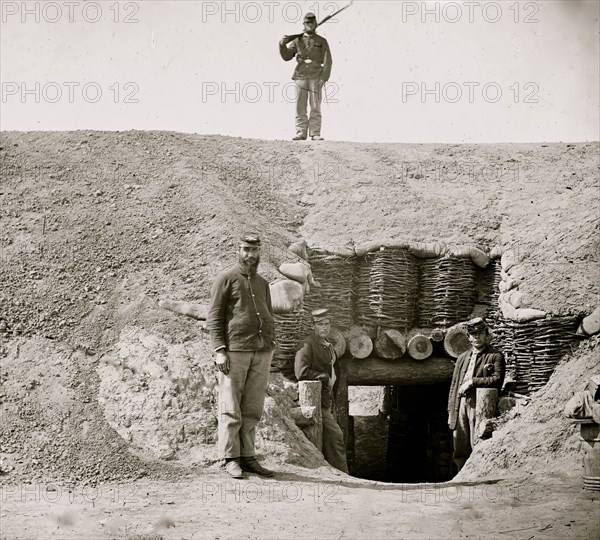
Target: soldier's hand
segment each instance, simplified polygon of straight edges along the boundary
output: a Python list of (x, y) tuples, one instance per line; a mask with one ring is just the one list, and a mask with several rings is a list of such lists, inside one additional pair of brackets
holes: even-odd
[(225, 375), (229, 374), (230, 366), (230, 361), (228, 355), (224, 349), (220, 349), (216, 354), (215, 359), (215, 364), (218, 370)]
[(291, 41), (293, 41), (293, 38), (287, 35), (284, 35), (280, 41), (280, 45), (284, 46)]
[(325, 384), (325, 385), (329, 383), (329, 379), (330, 379), (329, 375), (326, 373), (322, 373), (318, 376), (318, 380)]
[(473, 385), (473, 380), (469, 379), (462, 384), (458, 391), (459, 396), (463, 396), (471, 389)]

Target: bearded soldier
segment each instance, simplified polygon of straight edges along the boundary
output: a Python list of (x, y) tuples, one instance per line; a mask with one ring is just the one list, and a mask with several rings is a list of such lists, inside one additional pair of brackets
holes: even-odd
[(241, 239), (239, 247), (239, 262), (233, 267), (220, 273), (213, 284), (207, 324), (215, 353), (215, 364), (218, 371), (219, 402), (218, 419), (218, 441), (220, 457), (225, 460), (227, 473), (234, 478), (242, 478), (245, 471), (265, 476), (273, 476), (273, 472), (261, 466), (255, 458), (255, 438), (256, 426), (261, 418), (274, 346), (274, 323), (270, 292), (268, 282), (256, 272), (260, 259), (260, 238), (255, 234), (246, 234)]

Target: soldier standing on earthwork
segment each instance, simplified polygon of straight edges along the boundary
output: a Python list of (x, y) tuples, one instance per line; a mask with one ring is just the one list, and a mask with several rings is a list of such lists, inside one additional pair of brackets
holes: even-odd
[[(292, 78), (296, 85), (296, 134), (292, 140), (306, 140), (310, 134), (312, 140), (317, 141), (323, 140), (321, 133), (322, 116), (321, 107), (323, 87), (330, 77), (332, 64), (332, 58), (328, 43), (326, 39), (316, 34), (317, 21), (314, 13), (308, 12), (304, 18), (304, 33), (296, 36), (284, 36), (279, 43), (280, 56), (286, 61), (296, 58), (297, 64)], [(307, 116), (307, 103), (310, 104), (310, 116)]]
[(261, 466), (255, 458), (255, 439), (256, 427), (262, 415), (267, 384), (274, 347), (274, 323), (269, 284), (257, 271), (260, 260), (260, 237), (255, 234), (245, 234), (239, 243), (238, 264), (218, 275), (213, 285), (207, 323), (215, 353), (215, 364), (218, 371), (219, 402), (218, 413), (218, 443), (220, 458), (225, 460), (227, 473), (234, 478), (243, 478), (243, 472), (250, 472), (269, 477), (273, 476), (273, 472)]

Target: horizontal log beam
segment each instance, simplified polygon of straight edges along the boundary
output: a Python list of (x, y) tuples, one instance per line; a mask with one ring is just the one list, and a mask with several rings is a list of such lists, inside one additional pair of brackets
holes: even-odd
[(348, 371), (348, 385), (399, 385), (397, 386), (449, 383), (452, 379), (454, 364), (450, 359), (441, 357), (431, 357), (427, 359), (418, 361), (404, 358), (396, 361), (388, 361), (373, 357), (365, 359), (345, 359)]

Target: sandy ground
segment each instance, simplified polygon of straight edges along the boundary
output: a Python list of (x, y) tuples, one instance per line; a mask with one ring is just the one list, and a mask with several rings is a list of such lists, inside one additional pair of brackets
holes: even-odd
[(491, 480), (485, 483), (409, 484), (385, 484), (355, 480), (345, 476), (339, 480), (318, 480), (316, 472), (296, 468), (292, 471), (280, 469), (274, 479), (265, 480), (253, 475), (243, 480), (226, 479), (224, 473), (201, 474), (175, 483), (141, 481), (133, 483), (102, 484), (95, 487), (67, 489), (59, 485), (22, 485), (2, 488), (1, 539), (85, 539), (134, 538), (138, 539), (261, 538), (405, 538), (418, 539), (435, 538), (554, 539), (572, 538), (591, 539), (600, 536), (600, 498), (582, 490), (580, 478), (560, 476), (514, 480)]

